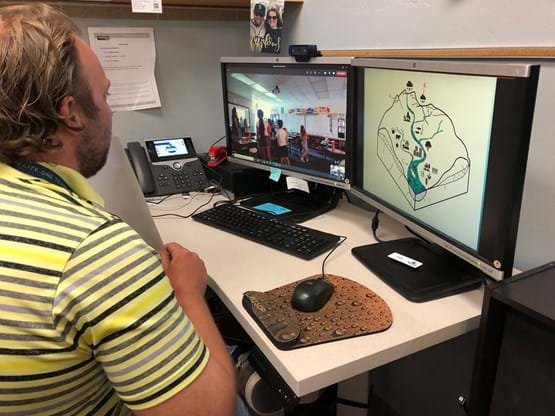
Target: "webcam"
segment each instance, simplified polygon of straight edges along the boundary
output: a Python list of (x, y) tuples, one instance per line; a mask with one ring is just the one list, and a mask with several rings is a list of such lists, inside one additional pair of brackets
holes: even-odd
[(321, 56), (321, 52), (319, 52), (316, 45), (289, 45), (289, 56), (294, 57), (297, 62), (308, 62), (311, 58)]

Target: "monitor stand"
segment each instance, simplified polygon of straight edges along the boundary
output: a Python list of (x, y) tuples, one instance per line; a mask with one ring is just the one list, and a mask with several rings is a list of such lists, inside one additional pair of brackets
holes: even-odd
[[(426, 242), (416, 238), (407, 238), (356, 247), (352, 249), (352, 254), (378, 277), (406, 298), (414, 302), (422, 302), (456, 294), (479, 287), (483, 280), (483, 273), (479, 270), (436, 244)], [(389, 258), (388, 255), (396, 252), (423, 263), (420, 267), (414, 268)]]
[[(299, 223), (315, 217), (335, 208), (341, 195), (343, 190), (326, 185), (310, 183), (310, 193), (308, 193), (295, 189), (258, 195), (243, 201), (241, 201), (241, 205), (263, 212), (274, 214), (278, 218)], [(286, 212), (281, 213), (282, 210), (278, 207), (284, 208)], [(275, 212), (271, 209), (275, 206)]]

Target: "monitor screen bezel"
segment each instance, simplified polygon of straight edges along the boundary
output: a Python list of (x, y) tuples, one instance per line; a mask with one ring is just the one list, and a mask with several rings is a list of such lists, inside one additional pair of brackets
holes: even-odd
[[(222, 57), (220, 61), (221, 67), (225, 128), (225, 132), (228, 160), (238, 164), (263, 170), (270, 171), (276, 167), (280, 169), (282, 174), (346, 190), (350, 190), (353, 177), (353, 155), (354, 119), (353, 115), (354, 101), (354, 83), (355, 79), (353, 69), (351, 65), (352, 57), (324, 57), (314, 58), (308, 62), (297, 62), (291, 57)], [(346, 119), (345, 134), (346, 138), (345, 145), (345, 178), (343, 182), (324, 177), (301, 172), (283, 165), (277, 166), (244, 159), (233, 155), (227, 97), (228, 96), (226, 74), (226, 66), (229, 64), (264, 65), (295, 66), (342, 65), (348, 65), (347, 86)]]
[[(360, 199), (390, 216), (426, 239), (438, 245), (473, 265), (487, 275), (499, 281), (512, 274), (512, 270), (527, 158), (539, 71), (539, 66), (526, 63), (464, 61), (414, 60), (355, 58), (352, 64), (355, 71), (355, 81), (358, 87), (355, 99), (355, 109), (357, 116), (353, 181), (350, 192)], [(364, 131), (362, 112), (364, 111), (363, 100), (364, 68), (371, 68), (486, 76), (496, 77), (500, 79), (520, 79), (525, 80), (517, 86), (526, 99), (518, 105), (528, 110), (522, 112), (522, 119), (511, 121), (520, 126), (519, 134), (513, 137), (519, 150), (509, 153), (511, 166), (515, 167), (513, 172), (504, 172), (503, 178), (494, 177), (489, 170), (485, 188), (484, 207), (491, 207), (498, 212), (502, 206), (511, 207), (498, 218), (484, 218), (480, 226), (480, 232), (486, 226), (491, 233), (491, 228), (499, 229), (499, 243), (494, 247), (487, 247), (487, 256), (480, 244), (476, 250), (466, 246), (427, 225), (409, 217), (378, 197), (366, 191), (361, 182), (361, 173)], [(499, 151), (492, 139), (492, 146), (489, 153)], [(514, 184), (513, 187), (504, 186), (500, 191), (499, 186), (503, 187), (503, 181)], [(496, 91), (496, 106), (501, 98)], [(498, 127), (494, 116), (494, 128)], [(499, 268), (495, 260), (501, 261)]]

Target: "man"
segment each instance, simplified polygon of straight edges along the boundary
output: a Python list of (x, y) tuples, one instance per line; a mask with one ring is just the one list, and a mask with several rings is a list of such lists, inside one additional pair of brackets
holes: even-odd
[(263, 46), (264, 39), (266, 34), (266, 29), (265, 20), (266, 8), (262, 3), (256, 3), (253, 9), (253, 17), (250, 21), (250, 50), (256, 52), (260, 52)]
[(235, 401), (234, 371), (224, 345), (203, 298), (207, 276), (204, 264), (197, 255), (173, 242), (159, 256), (127, 225), (101, 208), (101, 200), (84, 179), (93, 175), (105, 164), (111, 138), (112, 113), (107, 102), (109, 83), (97, 58), (85, 42), (78, 37), (78, 29), (65, 15), (46, 5), (0, 7), (0, 190), (0, 413), (28, 415), (125, 415), (133, 412), (137, 415), (232, 415)]

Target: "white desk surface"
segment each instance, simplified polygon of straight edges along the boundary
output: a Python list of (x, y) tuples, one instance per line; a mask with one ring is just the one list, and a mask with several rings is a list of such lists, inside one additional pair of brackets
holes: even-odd
[[(351, 248), (375, 242), (369, 227), (372, 214), (341, 200), (338, 208), (302, 224), (302, 225), (349, 237), (330, 257), (326, 264), (326, 272), (352, 279), (374, 291), (386, 301), (393, 313), (393, 325), (384, 332), (288, 351), (281, 351), (274, 346), (242, 306), (242, 294), (248, 290), (266, 291), (321, 272), (322, 255), (311, 261), (306, 261), (188, 219), (166, 217), (154, 219), (165, 243), (175, 241), (198, 253), (205, 261), (210, 278), (209, 283), (256, 344), (296, 394), (302, 396), (468, 332), (478, 327), (483, 295), (482, 289), (424, 303), (413, 303), (404, 298), (385, 284), (351, 255)], [(179, 196), (174, 196), (158, 206), (150, 205), (152, 215), (174, 212), (186, 216), (210, 197), (198, 193), (189, 204)], [(382, 214), (378, 234), (385, 239), (407, 235), (406, 231), (397, 223)]]

